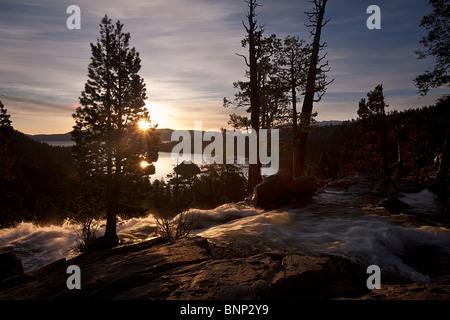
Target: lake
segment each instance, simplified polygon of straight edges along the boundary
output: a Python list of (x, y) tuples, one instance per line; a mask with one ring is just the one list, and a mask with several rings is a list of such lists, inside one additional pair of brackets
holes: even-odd
[(50, 146), (61, 147), (69, 147), (75, 145), (75, 142), (73, 141), (41, 141), (41, 142), (49, 144)]
[[(158, 179), (162, 179), (162, 178), (166, 179), (168, 174), (173, 173), (173, 169), (178, 164), (172, 160), (170, 152), (159, 152), (159, 156), (157, 161), (158, 162), (154, 163), (155, 167), (155, 174), (150, 176), (151, 181)], [(66, 147), (73, 146), (75, 143), (72, 141), (46, 141), (46, 143), (52, 146)], [(276, 170), (272, 169), (269, 167), (262, 167), (261, 171), (262, 175), (271, 175), (276, 173)], [(248, 167), (244, 165), (244, 166), (240, 165), (245, 175), (247, 175)], [(191, 159), (193, 160), (194, 156), (192, 154)]]

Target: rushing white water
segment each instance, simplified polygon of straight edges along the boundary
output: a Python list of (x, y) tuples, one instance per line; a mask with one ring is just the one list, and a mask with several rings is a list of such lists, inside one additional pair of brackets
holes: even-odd
[(45, 264), (64, 257), (70, 256), (77, 243), (79, 227), (77, 225), (67, 222), (60, 226), (53, 225), (42, 227), (26, 222), (22, 222), (18, 226), (11, 228), (0, 229), (0, 247), (2, 252), (14, 252), (22, 261), (25, 272), (44, 266)]
[[(198, 220), (197, 228), (193, 232), (216, 242), (225, 242), (262, 250), (280, 250), (311, 255), (327, 254), (343, 256), (368, 264), (376, 264), (383, 270), (407, 277), (415, 281), (429, 282), (430, 278), (403, 262), (405, 248), (407, 244), (435, 246), (450, 255), (450, 229), (444, 226), (412, 223), (409, 216), (401, 214), (393, 215), (382, 209), (352, 201), (352, 196), (341, 192), (323, 191), (313, 197), (311, 201), (293, 208), (270, 210), (257, 209), (244, 203), (226, 204), (212, 210), (194, 210)], [(62, 225), (41, 227), (28, 223), (22, 223), (15, 227), (0, 230), (0, 248), (4, 251), (14, 252), (22, 259), (25, 271), (32, 270), (60, 258), (72, 256), (78, 240), (79, 226), (68, 221)], [(131, 242), (152, 238), (156, 235), (156, 222), (153, 215), (142, 218), (135, 218), (124, 221), (118, 225), (118, 234), (122, 241)], [(431, 193), (422, 193), (420, 198), (425, 199), (425, 209), (434, 210), (427, 197), (432, 197)], [(411, 195), (402, 199), (420, 208), (418, 200)], [(103, 232), (100, 228), (99, 235)]]

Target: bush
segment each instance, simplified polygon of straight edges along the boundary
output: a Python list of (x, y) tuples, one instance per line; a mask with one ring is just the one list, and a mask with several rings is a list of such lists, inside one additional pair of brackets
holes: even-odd
[(184, 210), (174, 217), (172, 217), (169, 215), (164, 215), (156, 216), (157, 226), (157, 232), (159, 236), (167, 240), (167, 241), (171, 241), (184, 236), (188, 236), (191, 230), (195, 227), (197, 223), (198, 217), (192, 210)]
[(99, 228), (99, 222), (95, 219), (91, 217), (88, 217), (81, 222), (81, 229), (78, 235), (78, 244), (76, 250), (80, 252), (85, 252), (89, 250), (94, 244), (97, 237), (97, 232)]

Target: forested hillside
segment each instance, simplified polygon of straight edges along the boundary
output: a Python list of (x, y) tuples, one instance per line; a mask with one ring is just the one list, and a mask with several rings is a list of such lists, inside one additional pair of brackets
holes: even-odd
[[(438, 102), (435, 106), (431, 106), (399, 112), (394, 111), (386, 115), (386, 128), (387, 138), (386, 151), (388, 158), (388, 176), (408, 178), (426, 184), (430, 184), (437, 173), (446, 135), (449, 126), (450, 98), (446, 97)], [(311, 133), (308, 145), (307, 166), (307, 173), (321, 179), (333, 178), (358, 173), (370, 173), (383, 174), (382, 162), (383, 146), (381, 142), (382, 130), (378, 118), (372, 118), (347, 121), (340, 125), (319, 127)]]
[(11, 128), (0, 128), (0, 151), (1, 155), (0, 162), (0, 226), (5, 226), (12, 222), (31, 221), (43, 223), (60, 219), (64, 219), (67, 214), (64, 209), (71, 194), (72, 182), (74, 178), (74, 170), (72, 163), (71, 148), (54, 147), (33, 140), (24, 134)]

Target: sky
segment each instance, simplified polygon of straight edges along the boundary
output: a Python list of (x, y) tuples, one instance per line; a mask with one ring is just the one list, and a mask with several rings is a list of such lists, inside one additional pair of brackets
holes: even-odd
[[(242, 22), (248, 10), (245, 0), (111, 0), (107, 1), (73, 0), (0, 0), (0, 99), (7, 109), (14, 128), (28, 134), (57, 134), (71, 131), (74, 121), (71, 115), (79, 104), (79, 98), (87, 79), (87, 69), (90, 62), (90, 43), (96, 43), (102, 18), (106, 13), (114, 22), (120, 20), (124, 25), (124, 31), (131, 34), (130, 45), (140, 53), (142, 68), (139, 73), (146, 83), (148, 100), (147, 105), (153, 121), (159, 128), (192, 129), (195, 121), (202, 121), (204, 130), (226, 129), (230, 113), (245, 114), (245, 110), (222, 107), (223, 98), (234, 99), (233, 81), (245, 80), (245, 62), (235, 53), (246, 54), (247, 49), (241, 47), (241, 40), (246, 36)], [(433, 10), (427, 0), (351, 0), (328, 0), (325, 17), (331, 19), (323, 30), (321, 39), (329, 45), (325, 50), (331, 69), (327, 77), (335, 79), (320, 102), (314, 105), (318, 121), (357, 119), (358, 101), (379, 84), (383, 84), (384, 92), (390, 110), (402, 110), (432, 105), (446, 90), (434, 88), (425, 98), (418, 94), (413, 79), (433, 65), (434, 59), (418, 60), (414, 50), (421, 49), (420, 39), (428, 32), (419, 25), (421, 18)], [(257, 9), (259, 25), (265, 25), (265, 35), (275, 34), (281, 39), (291, 34), (312, 43), (305, 13), (313, 7), (307, 0), (260, 0), (261, 7)], [(381, 8), (381, 29), (368, 30), (366, 22), (371, 15), (365, 12), (373, 3)], [(66, 12), (69, 5), (77, 5), (81, 10), (81, 29), (68, 29), (66, 23), (71, 14)]]

